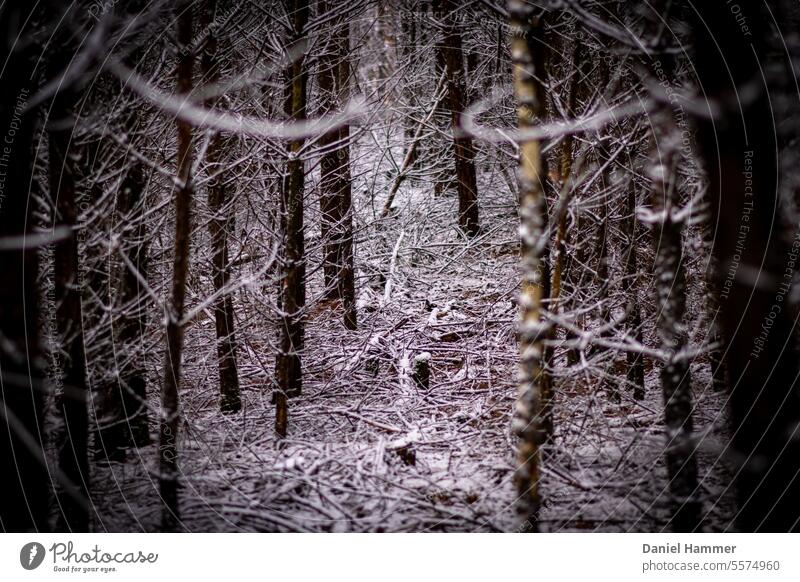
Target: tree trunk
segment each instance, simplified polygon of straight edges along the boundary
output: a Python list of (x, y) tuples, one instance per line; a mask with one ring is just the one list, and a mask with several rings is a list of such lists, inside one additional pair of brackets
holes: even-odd
[[(78, 209), (76, 201), (76, 158), (72, 141), (75, 137), (74, 112), (77, 96), (73, 88), (67, 87), (55, 95), (48, 117), (49, 151), (49, 180), (50, 196), (55, 202), (55, 225), (65, 230), (54, 249), (54, 299), (56, 306), (56, 326), (61, 349), (59, 356), (63, 389), (60, 401), (60, 410), (64, 423), (64, 437), (59, 444), (58, 463), (61, 476), (55, 493), (61, 511), (57, 526), (59, 530), (76, 532), (87, 531), (89, 526), (88, 499), (89, 474), (87, 450), (88, 436), (88, 411), (87, 402), (88, 388), (82, 315), (81, 292), (77, 231), (78, 223)], [(54, 76), (61, 73), (68, 62), (62, 58), (57, 58), (50, 64)]]
[[(321, 233), (323, 240), (323, 267), (327, 299), (340, 299), (344, 310), (344, 324), (349, 329), (356, 329), (353, 251), (352, 204), (349, 141), (349, 125), (325, 133), (320, 140), (320, 145), (327, 150), (321, 160)], [(330, 114), (342, 107), (347, 97), (347, 89), (349, 82), (349, 23), (334, 19), (328, 49), (321, 58), (318, 81), (322, 100), (322, 114)], [(325, 12), (336, 9), (322, 2), (321, 9)]]
[[(545, 37), (545, 16), (534, 19), (528, 42), (534, 61), (535, 77), (531, 80), (535, 93), (539, 97), (531, 113), (540, 124), (547, 121), (547, 107), (548, 57), (549, 59), (548, 41)], [(543, 433), (543, 444), (549, 443), (553, 436), (553, 380), (551, 368), (555, 353), (554, 345), (546, 345), (542, 357), (539, 383), (541, 394), (541, 425)], [(549, 215), (548, 198), (556, 199), (558, 196), (554, 182), (550, 177), (548, 156), (541, 154), (540, 159), (540, 170), (542, 193), (541, 204), (542, 233), (548, 232)], [(553, 279), (550, 258), (551, 244), (547, 237), (539, 254), (539, 277), (542, 288), (542, 303), (547, 302), (548, 309), (553, 297), (551, 283)], [(552, 340), (555, 329), (549, 325), (543, 340)], [(522, 206), (522, 197), (519, 204)]]
[(42, 532), (48, 529), (48, 472), (42, 438), (44, 381), (39, 340), (39, 293), (37, 288), (38, 252), (29, 237), (34, 223), (33, 210), (35, 205), (30, 203), (34, 156), (32, 142), (36, 128), (37, 110), (26, 110), (27, 102), (37, 89), (30, 75), (40, 51), (32, 39), (33, 30), (23, 30), (23, 23), (29, 23), (29, 8), (23, 8), (23, 2), (7, 2), (0, 9), (0, 34), (6, 39), (25, 39), (17, 43), (0, 42), (0, 61), (4, 63), (3, 89), (0, 93), (0, 125), (11, 144), (0, 151), (0, 169), (4, 174), (3, 188), (0, 192), (0, 260), (3, 266), (3, 275), (0, 283), (0, 376), (0, 474), (4, 475), (3, 493), (0, 497), (0, 528), (7, 532)]
[[(320, 231), (323, 244), (323, 270), (325, 290), (324, 294), (325, 300), (338, 298), (337, 276), (339, 269), (338, 246), (335, 233), (341, 220), (340, 192), (343, 186), (338, 144), (342, 132), (337, 128), (325, 133), (319, 140), (320, 146), (325, 152), (320, 159)], [(338, 43), (329, 36), (325, 50), (320, 56), (318, 67), (318, 85), (320, 96), (320, 114), (334, 114), (338, 105), (338, 78), (338, 60), (339, 56)], [(320, 9), (326, 13), (330, 10), (326, 2), (321, 2)]]
[[(609, 276), (610, 272), (608, 248), (609, 244), (609, 228), (608, 193), (612, 186), (611, 181), (609, 158), (610, 154), (602, 136), (597, 135), (598, 164), (601, 168), (600, 180), (601, 186), (605, 199), (598, 209), (600, 223), (595, 243), (595, 254), (597, 258), (595, 283), (597, 287), (597, 317), (600, 325), (604, 328), (600, 333), (601, 337), (609, 335), (608, 324), (611, 318), (611, 313), (608, 301), (608, 296), (611, 285)], [(611, 400), (620, 401), (620, 395), (617, 382), (612, 377), (614, 369), (614, 359), (612, 355), (608, 360), (603, 369), (599, 385), (601, 389), (607, 391)], [(601, 356), (608, 351), (604, 346), (594, 345), (591, 350), (592, 356)]]
[[(282, 319), (280, 331), (281, 335), (280, 350), (276, 359), (276, 375), (277, 389), (274, 398), (276, 406), (276, 431), (279, 436), (286, 436), (288, 415), (286, 399), (299, 395), (302, 389), (301, 353), (304, 339), (303, 311), (305, 304), (305, 272), (303, 210), (304, 176), (304, 164), (299, 155), (304, 140), (295, 139), (288, 144), (287, 180), (283, 192), (282, 210), (284, 214), (283, 253), (283, 276), (281, 290)], [(304, 55), (297, 55), (287, 73), (288, 93), (285, 111), (292, 122), (305, 118), (307, 74)], [(305, 29), (309, 16), (308, 0), (292, 0), (289, 12), (293, 28), (290, 47), (296, 47), (305, 37)]]
[[(685, 312), (685, 281), (680, 220), (674, 217), (679, 207), (677, 187), (672, 181), (677, 174), (677, 156), (676, 131), (670, 126), (661, 124), (662, 132), (654, 156), (657, 162), (651, 171), (653, 205), (659, 217), (654, 238), (656, 242), (654, 275), (657, 300), (656, 308), (658, 315), (656, 325), (661, 343), (660, 347), (667, 355), (668, 359), (663, 365), (660, 376), (664, 398), (667, 445), (665, 452), (672, 506), (671, 525), (677, 531), (693, 531), (701, 525), (701, 507), (697, 495), (697, 470), (693, 438), (692, 403), (689, 361), (685, 354), (687, 335), (683, 320)], [(662, 111), (659, 115), (662, 120), (670, 114)]]
[[(415, 87), (406, 75), (404, 90), (404, 98), (407, 115), (404, 116), (404, 134), (406, 154), (409, 158), (409, 169), (413, 168), (418, 158), (418, 153), (414, 139), (417, 124), (413, 120), (413, 114), (416, 94)], [(404, 61), (401, 66), (408, 67), (418, 58), (417, 43), (417, 12), (413, 10), (403, 10), (401, 14), (401, 24), (404, 41), (402, 54)]]
[[(778, 234), (783, 227), (778, 196), (776, 135), (772, 97), (764, 81), (762, 66), (769, 59), (764, 41), (769, 28), (759, 6), (742, 3), (739, 18), (748, 22), (750, 35), (744, 35), (736, 16), (722, 0), (695, 3), (692, 23), (695, 40), (694, 64), (706, 97), (713, 100), (715, 115), (697, 119), (698, 133), (709, 179), (710, 222), (717, 226), (713, 249), (720, 268), (718, 279), (723, 338), (726, 343), (723, 360), (729, 373), (731, 416), (736, 431), (731, 445), (740, 465), (735, 477), (739, 501), (737, 520), (739, 530), (783, 532), (800, 530), (800, 480), (797, 473), (797, 461), (800, 456), (800, 400), (793, 314), (786, 299), (796, 267), (797, 239), (791, 245)], [(747, 95), (747, 99), (735, 99), (736, 95)]]
[(723, 360), (723, 348), (722, 327), (720, 305), (720, 290), (718, 284), (720, 276), (719, 263), (713, 255), (713, 225), (707, 223), (702, 225), (703, 250), (707, 253), (708, 259), (704, 282), (705, 286), (705, 296), (706, 318), (708, 329), (708, 341), (712, 346), (708, 354), (713, 390), (723, 392), (728, 390), (728, 382), (726, 365)]
[[(228, 233), (234, 221), (233, 202), (230, 198), (229, 188), (225, 181), (225, 173), (222, 169), (225, 163), (226, 138), (219, 132), (214, 132), (207, 149), (206, 158), (211, 176), (208, 183), (208, 203), (212, 216), (209, 222), (212, 250), (212, 280), (217, 297), (214, 302), (217, 354), (220, 389), (220, 408), (223, 413), (237, 412), (242, 409), (236, 352), (237, 348), (235, 336), (235, 317), (231, 292), (226, 289), (230, 282), (231, 270), (228, 245)], [(218, 42), (216, 30), (213, 25), (217, 6), (216, 0), (207, 0), (203, 11), (201, 24), (206, 33), (206, 42), (201, 60), (201, 71), (204, 83), (212, 86), (220, 81), (220, 64), (218, 60)], [(218, 100), (213, 98), (206, 100), (205, 106), (210, 109), (219, 106)]]
[[(538, 527), (539, 512), (541, 507), (540, 478), (541, 446), (545, 440), (546, 432), (543, 425), (543, 399), (542, 390), (544, 338), (546, 334), (542, 321), (542, 302), (545, 297), (545, 285), (542, 278), (541, 252), (537, 246), (547, 220), (543, 181), (541, 148), (537, 140), (522, 138), (520, 142), (520, 194), (521, 246), (523, 270), (520, 300), (521, 318), (519, 329), (520, 362), (519, 373), (519, 391), (513, 428), (520, 439), (515, 477), (520, 510), (534, 532)], [(543, 95), (539, 94), (535, 77), (540, 60), (535, 58), (535, 35), (540, 33), (541, 22), (533, 23), (533, 6), (512, 0), (509, 4), (511, 32), (511, 48), (514, 67), (514, 83), (517, 102), (518, 125), (521, 131), (533, 127), (541, 107)]]
[[(656, 328), (660, 342), (660, 348), (666, 355), (660, 374), (664, 403), (665, 424), (667, 440), (665, 454), (669, 484), (671, 509), (670, 524), (675, 531), (694, 531), (702, 526), (702, 507), (698, 497), (697, 468), (693, 430), (690, 361), (685, 353), (687, 345), (687, 332), (684, 321), (686, 302), (686, 282), (682, 238), (682, 219), (678, 214), (681, 204), (678, 164), (683, 162), (685, 152), (681, 151), (681, 132), (672, 104), (664, 104), (652, 115), (653, 139), (652, 161), (649, 170), (653, 216), (655, 264), (654, 273), (656, 300)], [(675, 83), (675, 57), (665, 53), (654, 65), (657, 75), (666, 83)], [(657, 6), (653, 15), (653, 30), (668, 14), (668, 6)]]
[[(622, 289), (628, 299), (628, 329), (637, 343), (643, 345), (643, 334), (641, 316), (641, 309), (638, 297), (639, 281), (637, 254), (638, 238), (637, 234), (638, 228), (635, 182), (631, 180), (627, 190), (625, 211), (626, 215), (626, 223), (625, 228), (627, 252), (625, 258), (625, 274), (623, 278)], [(633, 388), (633, 399), (638, 400), (643, 400), (645, 396), (644, 369), (642, 355), (637, 352), (629, 351), (626, 356), (627, 362), (627, 381)]]
[[(567, 219), (568, 213), (565, 207), (558, 217), (555, 217), (557, 221), (556, 234), (553, 248), (554, 252), (550, 311), (557, 313), (558, 303), (564, 283), (567, 279), (568, 265), (567, 247), (568, 243)], [(586, 81), (586, 74), (585, 69), (588, 65), (588, 59), (583, 58), (581, 41), (576, 39), (572, 59), (573, 78), (569, 90), (566, 107), (566, 114), (573, 119), (577, 113), (577, 100), (579, 92), (583, 89)], [(571, 179), (573, 169), (574, 141), (572, 134), (564, 136), (558, 164), (558, 171), (562, 187)], [(567, 365), (575, 365), (578, 360), (578, 348), (567, 350)], [(574, 333), (566, 331), (565, 335), (567, 339), (575, 339)], [(574, 189), (570, 189), (569, 195), (574, 197)], [(553, 333), (554, 337), (558, 331), (554, 329)]]
[(477, 184), (475, 162), (475, 150), (472, 138), (464, 132), (462, 116), (466, 107), (466, 89), (460, 25), (457, 13), (458, 6), (455, 0), (441, 0), (442, 17), (444, 28), (444, 38), (438, 49), (442, 52), (447, 72), (447, 84), (449, 105), (451, 116), (459, 206), (458, 223), (461, 230), (467, 237), (475, 237), (479, 232), (479, 219), (477, 197)]
[[(347, 329), (353, 330), (357, 329), (357, 320), (355, 282), (353, 218), (354, 211), (352, 201), (352, 180), (350, 170), (350, 125), (343, 125), (340, 129), (340, 163), (339, 168), (341, 217), (338, 232), (338, 294), (343, 303), (344, 324)], [(350, 82), (350, 44), (349, 23), (338, 29), (337, 47), (339, 51), (339, 63), (338, 67), (340, 95), (340, 107), (348, 97), (348, 89)]]
[[(561, 293), (566, 259), (567, 222), (568, 213), (565, 207), (562, 212), (556, 218), (556, 235), (553, 247), (553, 262), (550, 311), (556, 314), (558, 301)], [(576, 109), (577, 95), (580, 88), (581, 74), (583, 70), (583, 60), (581, 56), (581, 42), (576, 40), (574, 48), (571, 67), (574, 72), (574, 76), (569, 89), (566, 107), (566, 113), (569, 118), (574, 118)], [(574, 140), (572, 134), (567, 134), (563, 139), (557, 171), (559, 175), (559, 179), (562, 187), (571, 179), (574, 150)]]
[[(162, 397), (162, 415), (160, 429), (160, 492), (162, 500), (162, 531), (173, 531), (178, 528), (180, 521), (178, 502), (178, 482), (179, 476), (177, 443), (180, 423), (179, 392), (181, 381), (181, 363), (183, 344), (183, 322), (186, 285), (189, 263), (191, 220), (191, 208), (193, 189), (190, 172), (192, 167), (193, 149), (192, 126), (187, 122), (179, 119), (176, 123), (178, 132), (177, 157), (177, 171), (179, 184), (175, 194), (175, 232), (171, 297), (166, 306), (166, 344), (165, 373)], [(177, 40), (179, 51), (177, 70), (177, 93), (188, 98), (192, 91), (194, 56), (191, 46), (192, 40), (192, 3), (185, 1), (176, 6), (177, 30)]]

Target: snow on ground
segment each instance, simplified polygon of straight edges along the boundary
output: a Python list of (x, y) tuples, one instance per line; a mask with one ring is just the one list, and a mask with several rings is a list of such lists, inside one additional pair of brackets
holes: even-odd
[[(404, 210), (382, 227), (361, 225), (360, 235), (374, 228), (382, 243), (356, 246), (360, 293), (359, 330), (350, 332), (341, 325), (339, 312), (326, 304), (311, 306), (307, 326), (304, 393), (290, 402), (288, 437), (279, 442), (273, 434), (274, 408), (270, 403), (274, 342), (263, 330), (275, 330), (274, 316), (239, 295), (238, 332), (244, 411), (227, 417), (218, 412), (212, 326), (200, 319), (187, 329), (180, 454), (182, 472), (181, 507), (183, 523), (190, 531), (525, 531), (514, 507), (514, 441), (509, 431), (516, 390), (515, 302), (518, 258), (516, 214), (508, 189), (482, 186), (481, 213), (486, 228), (480, 238), (468, 244), (452, 227), (456, 210), (453, 196), (436, 197), (408, 183), (397, 197)], [(618, 401), (597, 377), (579, 370), (563, 374), (556, 383), (556, 440), (544, 463), (544, 529), (551, 531), (657, 531), (666, 527), (667, 482), (662, 457), (665, 442), (657, 368), (648, 367), (646, 401), (636, 403), (624, 389)], [(157, 444), (132, 453), (126, 462), (96, 468), (91, 489), (100, 515), (96, 530), (158, 531)], [(698, 360), (693, 367), (696, 397), (696, 431), (705, 434), (700, 454), (701, 479), (709, 530), (723, 529), (732, 519), (732, 503), (728, 469), (718, 458), (726, 440), (723, 397), (708, 388), (707, 363)], [(409, 375), (408, 362), (423, 353), (430, 353), (431, 377), (428, 390), (418, 387)], [(311, 273), (309, 295), (318, 294), (320, 273)], [(157, 386), (158, 368), (153, 368), (153, 386)], [(370, 271), (380, 268), (386, 280)]]

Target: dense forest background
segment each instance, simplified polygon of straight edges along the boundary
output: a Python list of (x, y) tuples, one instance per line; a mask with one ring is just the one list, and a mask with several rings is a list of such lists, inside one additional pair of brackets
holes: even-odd
[(6, 2), (0, 6), (1, 54), (0, 150), (0, 472), (0, 528), (8, 531), (787, 531), (800, 528), (800, 416), (796, 333), (800, 239), (797, 125), (800, 14), (794, 2), (559, 0), (394, 0), (162, 0)]

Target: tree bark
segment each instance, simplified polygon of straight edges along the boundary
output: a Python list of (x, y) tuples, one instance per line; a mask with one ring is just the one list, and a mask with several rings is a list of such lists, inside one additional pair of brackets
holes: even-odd
[(475, 162), (475, 149), (472, 138), (464, 132), (462, 119), (466, 105), (466, 87), (464, 75), (464, 63), (462, 47), (462, 37), (457, 13), (458, 5), (454, 0), (440, 0), (444, 30), (444, 38), (438, 49), (442, 52), (447, 72), (447, 85), (455, 158), (455, 166), (459, 200), (458, 223), (461, 230), (467, 237), (476, 237), (480, 232), (477, 196), (477, 184)]
[[(550, 310), (555, 313), (562, 288), (566, 258), (567, 222), (568, 213), (566, 207), (556, 218), (556, 235), (553, 247), (553, 262)], [(572, 60), (572, 68), (574, 76), (569, 89), (566, 107), (566, 114), (572, 119), (576, 112), (577, 95), (580, 88), (584, 63), (581, 52), (581, 44), (579, 40), (575, 42)], [(571, 133), (563, 138), (558, 167), (559, 177), (562, 187), (571, 179), (574, 151), (574, 139)]]
[[(215, 323), (218, 369), (220, 389), (220, 410), (224, 413), (233, 413), (242, 409), (237, 360), (237, 347), (235, 335), (235, 316), (232, 297), (228, 287), (231, 275), (231, 267), (229, 258), (228, 235), (234, 220), (233, 205), (223, 169), (226, 138), (219, 132), (215, 132), (209, 143), (206, 154), (209, 170), (212, 175), (208, 183), (208, 203), (212, 216), (209, 222), (212, 250), (212, 278), (216, 297), (213, 308)], [(214, 86), (220, 79), (220, 65), (218, 57), (218, 42), (216, 30), (213, 25), (216, 14), (217, 0), (206, 0), (201, 23), (206, 33), (206, 41), (201, 60), (201, 71), (204, 83)], [(219, 106), (219, 99), (207, 99), (205, 105), (209, 109)]]
[[(319, 140), (320, 146), (325, 152), (321, 157), (320, 166), (321, 177), (320, 182), (320, 231), (323, 244), (323, 270), (325, 290), (324, 295), (325, 299), (338, 299), (337, 275), (339, 270), (339, 250), (335, 233), (342, 218), (341, 213), (340, 193), (343, 187), (343, 174), (339, 155), (341, 151), (338, 147), (342, 132), (337, 128), (325, 133)], [(332, 114), (338, 106), (339, 89), (338, 85), (339, 77), (338, 64), (339, 52), (337, 40), (329, 36), (324, 52), (320, 55), (317, 81), (320, 95), (320, 114)], [(324, 0), (319, 6), (324, 13), (330, 12), (330, 8)]]
[[(304, 165), (300, 156), (303, 140), (295, 139), (288, 144), (287, 178), (283, 192), (282, 210), (284, 214), (283, 253), (283, 276), (281, 290), (281, 303), (282, 309), (280, 350), (276, 359), (276, 376), (277, 388), (274, 397), (276, 408), (276, 431), (279, 436), (286, 436), (288, 418), (287, 399), (299, 395), (302, 389), (301, 353), (304, 340), (303, 310), (305, 305), (305, 272), (303, 211)], [(305, 118), (307, 74), (304, 55), (297, 55), (287, 72), (287, 90), (286, 113), (290, 120), (295, 121)], [(305, 37), (305, 29), (309, 16), (308, 0), (291, 0), (289, 12), (292, 24), (292, 37), (289, 47), (296, 47)]]
[(660, 348), (668, 355), (660, 374), (665, 410), (665, 420), (667, 443), (665, 452), (672, 508), (670, 523), (675, 531), (693, 531), (701, 525), (701, 505), (698, 499), (697, 469), (693, 433), (690, 363), (685, 353), (687, 337), (684, 321), (686, 289), (681, 232), (683, 223), (675, 216), (680, 206), (677, 184), (672, 181), (677, 174), (678, 137), (670, 122), (672, 116), (667, 112), (659, 112), (656, 127), (660, 132), (654, 158), (657, 162), (651, 170), (653, 206), (658, 217), (655, 227), (656, 256), (654, 274), (658, 314), (656, 325), (661, 344)]
[[(338, 281), (339, 295), (343, 305), (344, 326), (352, 331), (357, 328), (357, 320), (355, 278), (354, 235), (353, 226), (354, 210), (352, 200), (352, 179), (350, 171), (350, 125), (343, 125), (340, 129), (340, 162), (339, 171), (341, 183), (340, 196), (341, 214), (340, 227), (338, 233), (338, 249), (339, 265)], [(341, 106), (348, 97), (350, 78), (350, 43), (349, 24), (340, 27), (337, 46), (339, 53), (339, 64), (338, 68)]]
[[(653, 141), (652, 162), (648, 169), (651, 186), (652, 223), (654, 231), (653, 241), (655, 257), (654, 272), (656, 303), (656, 327), (661, 349), (666, 355), (660, 374), (663, 397), (666, 438), (665, 456), (671, 507), (670, 524), (675, 531), (694, 531), (702, 526), (702, 508), (698, 495), (697, 468), (695, 446), (692, 435), (693, 429), (690, 361), (685, 353), (687, 345), (687, 332), (684, 320), (686, 308), (686, 281), (682, 237), (683, 220), (679, 215), (681, 203), (678, 166), (686, 152), (681, 151), (681, 131), (672, 104), (664, 104), (652, 115)], [(653, 64), (655, 72), (661, 82), (672, 84), (677, 82), (675, 76), (676, 63), (673, 54), (661, 54)], [(654, 8), (652, 30), (665, 18), (669, 20), (669, 7), (665, 4)]]
[[(411, 113), (414, 109), (415, 97), (415, 87), (406, 75), (403, 94), (405, 107), (408, 113), (404, 118), (404, 134), (406, 153), (409, 159), (409, 169), (413, 168), (418, 158), (418, 152), (415, 141), (416, 125), (413, 121)], [(401, 15), (401, 25), (404, 41), (402, 45), (404, 49), (401, 53), (404, 60), (401, 66), (408, 67), (418, 58), (417, 44), (418, 40), (417, 27), (417, 12), (413, 10), (402, 10)]]
[[(538, 530), (538, 522), (541, 505), (540, 480), (541, 446), (544, 442), (546, 433), (543, 424), (543, 400), (542, 389), (544, 340), (546, 332), (542, 322), (542, 302), (545, 297), (545, 285), (542, 278), (541, 255), (538, 245), (547, 220), (542, 171), (542, 156), (539, 141), (531, 139), (520, 139), (520, 207), (522, 260), (523, 272), (520, 298), (521, 316), (519, 331), (520, 364), (519, 369), (519, 390), (514, 421), (514, 430), (520, 440), (517, 458), (516, 482), (520, 511), (529, 524), (532, 531)], [(543, 95), (539, 94), (535, 76), (537, 72), (534, 39), (536, 26), (532, 22), (534, 15), (532, 6), (522, 1), (510, 0), (509, 5), (511, 32), (511, 47), (514, 70), (514, 81), (519, 129), (524, 130), (533, 127), (542, 104)]]
[[(354, 282), (352, 204), (349, 141), (350, 133), (348, 124), (323, 134), (319, 144), (327, 150), (321, 160), (321, 232), (324, 243), (323, 256), (323, 267), (327, 299), (340, 299), (344, 310), (344, 324), (349, 329), (355, 329), (357, 324), (356, 318)], [(349, 81), (349, 23), (334, 19), (327, 52), (321, 58), (318, 82), (323, 101), (322, 112), (330, 114), (343, 105), (346, 98)], [(335, 10), (334, 6), (323, 2), (320, 8), (325, 12)]]
[[(76, 157), (72, 141), (75, 137), (74, 110), (78, 96), (73, 87), (63, 87), (55, 96), (48, 114), (49, 164), (48, 172), (50, 195), (55, 202), (54, 224), (65, 231), (54, 247), (54, 299), (56, 306), (56, 327), (61, 349), (59, 356), (63, 389), (59, 405), (64, 424), (64, 439), (59, 443), (58, 462), (61, 477), (55, 492), (60, 511), (57, 528), (62, 531), (88, 532), (89, 522), (88, 504), (89, 474), (87, 450), (88, 436), (88, 411), (87, 402), (88, 388), (82, 313), (80, 272), (78, 253), (78, 209), (76, 201)], [(53, 77), (62, 73), (69, 60), (55, 56), (49, 64)]]
[(723, 357), (724, 342), (722, 336), (722, 328), (720, 304), (720, 291), (718, 283), (720, 277), (719, 264), (713, 254), (713, 225), (707, 223), (702, 225), (703, 250), (708, 254), (707, 270), (705, 274), (704, 282), (706, 317), (708, 328), (708, 340), (712, 347), (708, 354), (713, 390), (723, 392), (729, 389), (726, 366)]
[[(179, 396), (184, 331), (183, 326), (185, 295), (189, 261), (193, 184), (191, 178), (193, 151), (192, 127), (188, 122), (178, 119), (177, 170), (179, 184), (175, 194), (175, 231), (171, 296), (166, 305), (166, 350), (164, 382), (162, 396), (162, 415), (160, 429), (160, 493), (162, 501), (162, 531), (175, 531), (180, 523), (178, 500), (178, 484), (179, 476), (177, 443), (180, 423)], [(178, 58), (177, 71), (177, 93), (188, 99), (192, 91), (194, 58), (192, 47), (192, 2), (184, 1), (176, 6)]]
[[(638, 296), (639, 280), (637, 252), (638, 240), (638, 227), (635, 183), (631, 179), (626, 196), (626, 223), (625, 227), (626, 239), (625, 244), (627, 248), (625, 259), (625, 274), (623, 278), (622, 288), (628, 299), (628, 329), (638, 344), (643, 344), (643, 334), (641, 316), (641, 308)], [(637, 352), (629, 351), (626, 356), (627, 364), (627, 381), (632, 387), (634, 400), (643, 400), (645, 396), (644, 369), (642, 355)]]

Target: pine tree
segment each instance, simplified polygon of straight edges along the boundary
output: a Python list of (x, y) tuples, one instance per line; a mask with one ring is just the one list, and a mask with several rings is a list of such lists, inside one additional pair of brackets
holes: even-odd
[[(281, 297), (280, 350), (276, 359), (276, 380), (277, 386), (274, 396), (276, 407), (276, 433), (284, 437), (287, 431), (288, 415), (287, 399), (299, 395), (302, 389), (302, 366), (301, 357), (304, 341), (303, 313), (306, 295), (305, 276), (305, 260), (304, 209), (303, 200), (305, 177), (304, 163), (300, 156), (303, 140), (290, 140), (286, 179), (284, 183), (282, 206), (283, 243)], [(292, 54), (293, 61), (286, 71), (286, 93), (285, 112), (291, 120), (302, 120), (306, 114), (307, 73), (304, 54)], [(290, 53), (302, 47), (309, 15), (309, 7), (306, 0), (292, 0), (288, 11), (292, 25), (292, 36), (288, 49)]]
[[(228, 233), (233, 227), (233, 202), (230, 197), (228, 181), (223, 168), (226, 162), (224, 152), (227, 138), (219, 132), (214, 132), (206, 152), (206, 158), (211, 176), (208, 183), (208, 205), (212, 215), (209, 225), (212, 250), (212, 277), (215, 295), (214, 308), (220, 392), (220, 409), (224, 412), (236, 412), (242, 409), (236, 351), (234, 306), (229, 286), (231, 274), (228, 245)], [(220, 64), (218, 54), (218, 37), (214, 22), (217, 15), (217, 0), (207, 0), (202, 12), (201, 27), (207, 32), (201, 60), (202, 81), (212, 88), (220, 81)], [(209, 109), (220, 106), (219, 99), (211, 98), (206, 100), (205, 106)]]
[[(175, 230), (171, 294), (166, 306), (166, 345), (164, 383), (162, 390), (162, 414), (160, 428), (160, 493), (163, 505), (162, 512), (162, 531), (175, 531), (180, 522), (178, 499), (179, 470), (178, 465), (178, 435), (180, 424), (179, 393), (181, 382), (183, 342), (184, 336), (184, 308), (189, 262), (192, 199), (194, 190), (191, 173), (193, 156), (193, 130), (191, 124), (179, 117), (176, 122), (178, 134), (177, 155), (177, 171), (178, 185), (175, 192)], [(191, 2), (184, 1), (175, 6), (178, 59), (176, 74), (178, 94), (188, 99), (193, 87), (194, 52), (191, 45), (193, 23)]]

